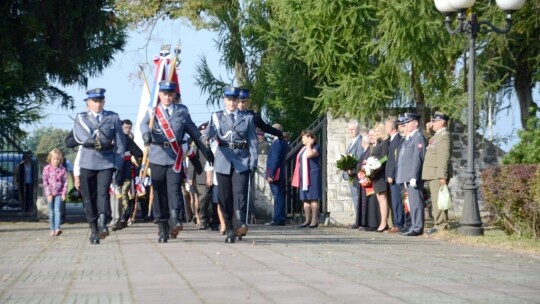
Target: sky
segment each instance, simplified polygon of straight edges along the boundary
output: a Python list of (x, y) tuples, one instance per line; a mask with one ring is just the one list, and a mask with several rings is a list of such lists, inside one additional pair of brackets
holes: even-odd
[[(74, 87), (63, 88), (75, 99), (76, 110), (65, 110), (56, 105), (50, 105), (45, 110), (46, 118), (39, 122), (22, 128), (29, 132), (50, 126), (67, 130), (71, 130), (73, 125), (72, 117), (76, 114), (85, 110), (85, 93), (88, 89), (99, 88), (106, 88), (106, 100), (105, 109), (118, 113), (121, 119), (130, 119), (135, 124), (143, 86), (139, 65), (146, 64), (146, 76), (149, 80), (153, 77), (152, 60), (153, 56), (158, 54), (162, 44), (170, 44), (172, 49), (180, 42), (182, 52), (180, 56), (181, 62), (179, 75), (183, 104), (188, 107), (193, 120), (198, 125), (209, 120), (211, 112), (219, 109), (206, 104), (206, 97), (195, 84), (196, 65), (200, 62), (200, 58), (204, 55), (213, 73), (224, 80), (230, 80), (232, 76), (226, 72), (224, 66), (219, 63), (219, 55), (215, 47), (216, 34), (206, 31), (197, 31), (183, 24), (179, 21), (161, 20), (152, 31), (131, 31), (124, 52), (116, 54), (114, 63), (98, 77), (89, 79), (88, 88)], [(494, 119), (493, 135), (506, 136), (512, 135), (510, 141), (501, 145), (502, 150), (508, 151), (518, 141), (517, 130), (521, 128), (519, 117), (519, 107), (516, 100), (508, 110), (500, 113)], [(488, 138), (489, 132), (484, 135)]]
[(86, 96), (85, 92), (89, 89), (106, 88), (106, 97), (105, 110), (113, 111), (119, 114), (121, 119), (130, 119), (135, 124), (143, 86), (139, 65), (146, 64), (146, 76), (151, 83), (153, 76), (153, 56), (158, 54), (162, 44), (171, 44), (171, 51), (180, 41), (181, 51), (180, 57), (181, 61), (179, 78), (182, 96), (182, 102), (188, 107), (193, 120), (196, 125), (209, 120), (211, 112), (218, 110), (212, 106), (206, 107), (206, 95), (202, 95), (200, 89), (195, 86), (195, 80), (196, 66), (200, 61), (201, 56), (205, 55), (213, 73), (220, 76), (225, 80), (230, 78), (227, 74), (224, 66), (219, 64), (219, 55), (216, 50), (214, 40), (215, 35), (207, 31), (197, 31), (176, 21), (160, 21), (152, 32), (148, 31), (140, 32), (131, 31), (124, 52), (116, 54), (114, 63), (98, 77), (89, 79), (87, 88), (81, 87), (67, 87), (63, 88), (75, 99), (76, 110), (65, 110), (56, 105), (50, 105), (45, 109), (46, 118), (36, 124), (24, 126), (24, 130), (31, 132), (37, 129), (51, 126), (57, 128), (71, 130), (73, 126), (72, 116), (85, 110), (86, 104), (83, 100)]

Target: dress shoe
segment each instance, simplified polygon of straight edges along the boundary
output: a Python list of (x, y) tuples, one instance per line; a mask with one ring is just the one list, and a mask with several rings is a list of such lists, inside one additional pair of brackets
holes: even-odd
[(209, 227), (204, 223), (201, 223), (198, 228), (200, 230), (205, 230)]
[(400, 232), (401, 228), (395, 227), (393, 227), (389, 229), (385, 232), (388, 233), (392, 233), (392, 234)]
[(122, 228), (119, 222), (116, 222), (116, 223), (109, 225), (111, 226), (111, 230), (113, 231), (117, 231), (122, 229)]
[(158, 222), (158, 237), (159, 235), (158, 242), (161, 243), (167, 243), (169, 238), (168, 226), (168, 222), (167, 222), (162, 221)]
[(310, 222), (306, 223), (303, 224), (298, 226), (300, 228), (305, 228), (309, 226), (310, 226)]
[(268, 223), (265, 223), (265, 225), (270, 226), (285, 226), (285, 223), (284, 222), (280, 222), (272, 221)]
[(105, 239), (108, 235), (109, 237), (109, 231), (106, 225), (107, 222), (105, 214), (99, 214), (98, 221), (97, 221), (99, 237), (101, 239)]
[(183, 225), (179, 222), (177, 222), (170, 230), (170, 237), (174, 239), (176, 239), (178, 234), (183, 230)]
[(401, 235), (406, 236), (419, 236), (423, 234), (418, 232), (412, 231), (407, 231), (409, 232), (401, 233)]
[(309, 225), (305, 228), (311, 228), (312, 229), (317, 228), (319, 224), (318, 223), (314, 225)]
[(350, 225), (349, 224), (348, 229), (357, 229), (360, 227), (358, 225), (354, 224)]
[(225, 243), (235, 243), (235, 237), (234, 233), (232, 229), (231, 229), (227, 231), (227, 235), (225, 241)]
[(431, 235), (438, 232), (438, 229), (434, 228), (432, 228), (426, 231), (427, 235)]
[(381, 233), (389, 229), (388, 225), (386, 225), (382, 230), (376, 229), (375, 232)]
[(169, 223), (170, 231), (170, 237), (174, 239), (176, 239), (178, 234), (183, 230), (183, 226), (180, 220), (179, 219), (179, 215), (177, 210), (171, 210), (170, 214), (170, 218), (168, 222)]
[(248, 226), (246, 224), (242, 224), (237, 228), (235, 230), (235, 235), (238, 236), (245, 236), (247, 234), (248, 230)]
[(410, 227), (404, 227), (398, 232), (403, 233), (405, 233), (409, 231)]
[(54, 235), (57, 236), (61, 235), (62, 233), (62, 232), (59, 228), (59, 230), (54, 231)]
[(98, 230), (98, 226), (97, 221), (93, 221), (89, 223), (91, 232), (90, 238), (89, 239), (91, 244), (95, 245), (100, 243), (99, 238)]

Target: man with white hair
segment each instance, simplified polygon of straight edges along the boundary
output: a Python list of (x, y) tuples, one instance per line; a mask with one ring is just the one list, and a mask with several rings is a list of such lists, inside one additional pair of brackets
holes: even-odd
[[(361, 156), (364, 151), (362, 147), (362, 136), (360, 135), (360, 131), (359, 124), (357, 120), (350, 120), (347, 125), (347, 133), (351, 139), (351, 141), (346, 151), (346, 154), (350, 154), (356, 157), (356, 159), (360, 159)], [(356, 229), (359, 227), (358, 218), (360, 188), (354, 187), (352, 183), (349, 184), (350, 191), (355, 212), (355, 222), (349, 226), (349, 229)], [(357, 174), (356, 170), (350, 170), (342, 172), (342, 176), (344, 180), (349, 181), (349, 177)]]

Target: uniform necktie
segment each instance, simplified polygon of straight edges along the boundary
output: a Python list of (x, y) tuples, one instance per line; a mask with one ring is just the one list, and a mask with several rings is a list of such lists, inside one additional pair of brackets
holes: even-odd
[(166, 115), (168, 119), (170, 116), (170, 112), (169, 108), (166, 108)]
[(98, 124), (100, 121), (100, 115), (97, 115), (96, 117)]
[(229, 115), (232, 122), (234, 125), (235, 120), (234, 115), (234, 113), (230, 113)]

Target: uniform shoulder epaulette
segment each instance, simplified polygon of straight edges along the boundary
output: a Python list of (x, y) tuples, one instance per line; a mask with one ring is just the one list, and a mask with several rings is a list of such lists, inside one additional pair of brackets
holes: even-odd
[(117, 113), (113, 111), (103, 110), (103, 113), (106, 115), (115, 115), (119, 116), (118, 115)]
[(175, 107), (188, 109), (187, 106), (186, 106), (183, 104), (175, 104)]

